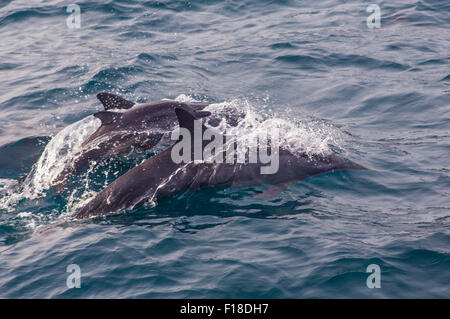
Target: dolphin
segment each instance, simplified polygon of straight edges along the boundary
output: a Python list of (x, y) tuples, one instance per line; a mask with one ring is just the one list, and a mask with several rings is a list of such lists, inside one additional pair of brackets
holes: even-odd
[[(138, 105), (119, 96), (109, 93), (103, 92), (96, 95), (103, 105), (105, 110), (94, 114), (95, 117), (101, 120), (101, 126), (82, 143), (82, 151), (78, 153), (59, 175), (54, 182), (56, 189), (56, 194), (60, 193), (64, 187), (68, 177), (73, 174), (77, 174), (87, 167), (89, 162), (116, 155), (129, 153), (136, 149), (141, 151), (150, 149), (159, 143), (165, 132), (171, 131), (175, 127), (177, 123), (175, 112), (175, 108), (184, 108), (192, 110), (197, 116), (201, 117), (210, 115), (210, 112), (200, 111), (210, 103), (196, 102), (189, 102), (189, 103), (166, 100)], [(121, 112), (118, 110), (127, 110)]]
[[(270, 185), (263, 192), (256, 195), (256, 197), (269, 198), (276, 196), (291, 185), (308, 177), (340, 170), (361, 169), (366, 169), (365, 167), (345, 159), (335, 154), (309, 156), (305, 154), (295, 155), (286, 149), (279, 148), (279, 170), (273, 174), (261, 174), (261, 169), (263, 165), (259, 159), (256, 163), (249, 163), (235, 164), (193, 161), (185, 163), (176, 163), (172, 158), (172, 150), (175, 144), (133, 168), (118, 178), (100, 192), (77, 213), (76, 218), (83, 218), (102, 215), (136, 208), (146, 203), (183, 191), (192, 191), (198, 189), (223, 185), (229, 185), (233, 187), (252, 186), (264, 184)], [(194, 121), (201, 119), (193, 112), (186, 109), (176, 108), (175, 112), (178, 118), (180, 127), (188, 130), (193, 138), (195, 134)], [(206, 146), (202, 141), (202, 149)], [(204, 133), (205, 126), (201, 125)]]

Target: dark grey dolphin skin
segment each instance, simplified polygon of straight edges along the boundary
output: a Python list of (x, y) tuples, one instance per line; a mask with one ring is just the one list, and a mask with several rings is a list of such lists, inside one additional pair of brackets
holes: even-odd
[[(156, 200), (184, 190), (192, 190), (223, 185), (229, 185), (237, 187), (267, 184), (271, 185), (263, 192), (256, 196), (265, 198), (275, 196), (291, 185), (310, 176), (341, 170), (358, 169), (367, 169), (360, 165), (346, 160), (334, 154), (326, 156), (296, 156), (284, 149), (280, 148), (279, 153), (279, 170), (274, 174), (260, 174), (261, 163), (236, 164), (195, 162), (175, 164), (170, 156), (173, 146), (147, 160), (121, 176), (99, 193), (77, 214), (77, 218), (83, 218), (117, 212), (138, 207), (150, 200)], [(176, 108), (176, 112), (180, 126), (189, 130), (193, 139), (194, 121), (198, 118), (194, 113), (184, 109)]]
[[(164, 133), (173, 130), (178, 122), (175, 113), (175, 108), (185, 108), (193, 111), (196, 115), (201, 117), (210, 115), (210, 112), (200, 111), (210, 103), (188, 103), (166, 100), (138, 105), (132, 102), (113, 94), (101, 92), (96, 96), (102, 103), (106, 110), (94, 114), (95, 117), (101, 120), (101, 126), (90, 136), (83, 143), (83, 152), (76, 157), (62, 172), (55, 181), (56, 193), (61, 192), (68, 177), (72, 174), (77, 174), (87, 167), (90, 161), (97, 160), (110, 157), (114, 155), (130, 153), (133, 149), (142, 150), (152, 149), (161, 139)], [(124, 112), (113, 112), (112, 109), (128, 109)]]

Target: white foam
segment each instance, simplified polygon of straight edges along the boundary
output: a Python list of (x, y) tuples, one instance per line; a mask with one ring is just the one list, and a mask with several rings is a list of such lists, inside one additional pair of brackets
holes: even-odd
[(100, 126), (101, 122), (93, 116), (89, 116), (68, 126), (55, 135), (46, 146), (38, 161), (34, 165), (31, 171), (22, 184), (18, 186), (16, 181), (4, 183), (0, 181), (4, 186), (0, 190), (3, 195), (0, 199), (0, 209), (11, 210), (12, 206), (22, 199), (34, 199), (44, 196), (46, 191), (51, 188), (59, 175), (64, 169), (82, 149), (81, 145), (85, 139), (93, 133)]
[(219, 116), (224, 114), (235, 115), (243, 114), (243, 119), (239, 121), (238, 126), (231, 126), (224, 117), (218, 128), (222, 131), (225, 131), (231, 135), (251, 140), (257, 140), (256, 137), (266, 133), (270, 137), (271, 132), (278, 131), (280, 140), (280, 146), (287, 149), (293, 153), (298, 155), (305, 154), (309, 156), (314, 155), (323, 155), (331, 153), (331, 145), (337, 149), (341, 148), (342, 142), (342, 136), (340, 130), (325, 122), (320, 120), (309, 118), (305, 119), (300, 113), (297, 117), (295, 110), (288, 111), (289, 117), (285, 116), (275, 115), (276, 110), (274, 111), (268, 106), (255, 105), (246, 100), (236, 99), (227, 102), (211, 104), (204, 109)]
[(65, 128), (52, 138), (45, 148), (43, 153), (33, 169), (34, 171), (29, 180), (25, 180), (24, 184), (28, 182), (26, 189), (28, 192), (27, 197), (33, 198), (37, 196), (41, 196), (43, 192), (52, 186), (59, 175), (64, 169), (82, 149), (82, 144), (85, 139), (95, 132), (95, 130), (101, 125), (101, 121), (92, 116), (89, 116)]

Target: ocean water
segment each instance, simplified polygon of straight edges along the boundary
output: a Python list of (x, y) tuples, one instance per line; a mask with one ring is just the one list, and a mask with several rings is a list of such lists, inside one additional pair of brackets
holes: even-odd
[[(75, 1), (0, 1), (0, 298), (412, 298), (450, 298), (450, 3), (446, 0), (373, 1), (381, 8), (381, 28), (369, 28), (366, 9), (372, 1), (345, 0), (313, 1), (226, 0), (220, 1), (76, 1), (81, 10), (80, 28), (69, 29), (67, 6)], [(116, 93), (137, 102), (171, 99), (212, 102), (210, 108), (219, 114), (230, 108), (245, 114), (245, 119), (260, 129), (270, 128), (270, 123), (281, 123), (285, 145), (312, 153), (333, 152), (372, 168), (366, 171), (337, 172), (305, 179), (272, 199), (257, 199), (252, 196), (265, 186), (237, 189), (221, 187), (173, 195), (152, 206), (101, 218), (80, 221), (75, 219), (78, 209), (115, 178), (165, 147), (164, 143), (152, 152), (137, 153), (92, 164), (86, 172), (73, 178), (63, 193), (57, 197), (51, 182), (80, 147), (81, 142), (100, 124), (91, 115), (103, 108), (94, 96), (101, 91)], [(81, 288), (69, 288), (67, 267), (73, 263), (81, 268)], [(379, 265), (381, 288), (367, 287), (368, 265)], [(32, 169), (32, 175), (21, 188), (14, 185)]]

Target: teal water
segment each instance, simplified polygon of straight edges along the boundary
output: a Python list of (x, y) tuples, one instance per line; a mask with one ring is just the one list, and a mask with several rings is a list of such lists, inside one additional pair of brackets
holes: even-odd
[[(375, 298), (450, 298), (450, 56), (450, 3), (445, 0), (376, 1), (381, 9), (381, 29), (367, 28), (367, 1), (271, 1), (267, 0), (235, 1), (77, 1), (81, 8), (81, 29), (70, 30), (66, 25), (68, 1), (0, 1), (0, 298), (153, 298), (196, 297), (287, 298)], [(137, 102), (153, 101), (165, 98), (188, 99), (221, 103), (295, 123), (301, 147), (315, 149), (324, 145), (357, 162), (372, 167), (369, 171), (340, 172), (307, 179), (289, 188), (276, 198), (262, 201), (251, 196), (262, 187), (235, 189), (222, 187), (171, 196), (154, 206), (94, 220), (78, 221), (73, 218), (82, 204), (107, 184), (154, 153), (140, 153), (104, 162), (72, 180), (69, 189), (59, 197), (45, 185), (63, 157), (60, 151), (76, 142), (93, 122), (91, 115), (102, 108), (94, 96), (101, 91), (114, 92)], [(28, 173), (45, 154), (51, 165), (36, 170), (40, 178), (31, 189), (13, 190), (14, 181)], [(66, 267), (72, 263), (81, 267), (81, 289), (68, 289)], [(375, 263), (381, 268), (381, 288), (368, 289), (366, 267)], [(65, 127), (68, 138), (59, 140)]]

